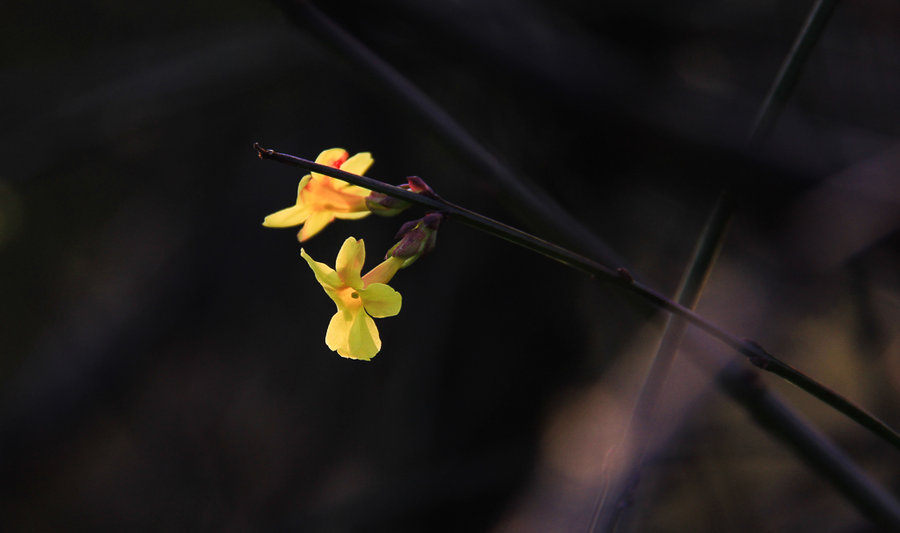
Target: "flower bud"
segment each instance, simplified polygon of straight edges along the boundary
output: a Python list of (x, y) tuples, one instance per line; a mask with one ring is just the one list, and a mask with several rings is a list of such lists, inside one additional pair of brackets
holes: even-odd
[(409, 176), (407, 179), (407, 185), (403, 188), (407, 188), (412, 192), (433, 198), (438, 198), (437, 194), (433, 190), (429, 185), (427, 185), (423, 179), (417, 176)]
[(386, 257), (396, 257), (404, 260), (401, 268), (407, 267), (424, 254), (428, 253), (435, 248), (437, 232), (444, 215), (434, 212), (426, 214), (422, 219), (406, 222), (398, 232), (397, 236), (400, 240), (387, 252)]
[[(366, 199), (366, 206), (374, 214), (385, 217), (392, 217), (402, 212), (411, 206), (409, 202), (381, 193), (372, 191)], [(403, 188), (407, 188), (405, 185)]]

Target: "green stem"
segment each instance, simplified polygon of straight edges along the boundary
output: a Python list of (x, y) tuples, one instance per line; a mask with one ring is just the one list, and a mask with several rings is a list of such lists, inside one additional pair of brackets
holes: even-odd
[(626, 289), (646, 300), (656, 307), (677, 315), (747, 357), (751, 363), (760, 368), (774, 373), (808, 392), (900, 449), (900, 435), (878, 419), (831, 390), (774, 357), (753, 341), (739, 338), (701, 316), (685, 306), (675, 302), (636, 280), (624, 269), (615, 270), (567, 249), (439, 198), (416, 194), (369, 177), (360, 176), (294, 156), (263, 148), (258, 143), (254, 145), (260, 158), (272, 160), (319, 173), (404, 200), (427, 209), (439, 211), (470, 226), (536, 252), (600, 279)]

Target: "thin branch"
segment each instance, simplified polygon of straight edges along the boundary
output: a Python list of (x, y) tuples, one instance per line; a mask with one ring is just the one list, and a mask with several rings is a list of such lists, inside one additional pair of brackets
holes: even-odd
[(821, 35), (837, 3), (837, 0), (818, 0), (811, 10), (804, 24), (779, 70), (750, 129), (747, 139), (747, 146), (756, 147), (761, 140), (769, 133), (795, 85), (804, 66), (814, 46)]
[[(714, 378), (721, 392), (725, 393), (753, 418), (757, 426), (780, 441), (804, 463), (833, 486), (863, 515), (887, 531), (900, 531), (900, 506), (895, 497), (875, 481), (825, 435), (820, 432), (804, 417), (792, 409), (764, 384), (758, 371), (733, 361), (715, 372)], [(644, 465), (635, 461), (628, 472), (623, 475), (621, 486), (615, 486), (625, 497), (609, 498), (610, 507), (604, 506), (602, 513), (590, 530), (614, 531), (620, 515), (627, 507), (627, 496), (635, 486)], [(690, 360), (700, 368), (709, 372), (718, 367), (710, 358), (701, 356), (693, 350), (686, 353)]]
[[(627, 508), (626, 503), (637, 486), (647, 450), (648, 440), (643, 434), (646, 427), (652, 427), (658, 399), (687, 326), (687, 322), (673, 313), (668, 318), (659, 346), (644, 381), (623, 438), (631, 442), (634, 469), (615, 484), (608, 478), (595, 507), (591, 525), (589, 531), (613, 532), (623, 511)], [(734, 209), (731, 200), (724, 194), (718, 198), (695, 249), (692, 258), (676, 293), (678, 303), (690, 309), (695, 307), (720, 249)]]
[(722, 390), (739, 403), (754, 419), (760, 426), (783, 442), (804, 462), (824, 477), (861, 512), (887, 531), (900, 531), (900, 506), (894, 497), (860, 471), (853, 461), (800, 415), (792, 410), (763, 384), (758, 373), (731, 363), (717, 373), (716, 380)]
[(677, 315), (747, 357), (752, 364), (762, 369), (776, 374), (816, 397), (900, 449), (900, 435), (884, 423), (846, 399), (770, 354), (755, 342), (735, 336), (686, 307), (673, 301), (635, 279), (624, 269), (615, 270), (586, 257), (517, 229), (436, 197), (423, 196), (385, 183), (369, 177), (360, 176), (284, 153), (264, 148), (255, 143), (259, 157), (275, 161), (326, 175), (430, 209), (439, 211), (470, 226), (541, 254), (581, 271), (628, 290), (646, 300), (656, 307)]

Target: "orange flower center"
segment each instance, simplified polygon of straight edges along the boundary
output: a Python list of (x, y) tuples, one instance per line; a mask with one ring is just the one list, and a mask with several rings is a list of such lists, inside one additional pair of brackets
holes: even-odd
[(338, 289), (336, 292), (344, 308), (351, 311), (358, 309), (363, 305), (358, 291), (352, 287), (344, 287), (346, 288)]

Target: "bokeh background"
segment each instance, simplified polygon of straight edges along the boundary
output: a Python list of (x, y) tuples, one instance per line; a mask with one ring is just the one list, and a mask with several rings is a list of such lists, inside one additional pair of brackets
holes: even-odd
[[(400, 316), (378, 321), (385, 347), (369, 364), (341, 359), (322, 342), (333, 307), (301, 259), (294, 231), (261, 228), (264, 215), (293, 203), (300, 172), (256, 157), (252, 142), (308, 158), (331, 146), (374, 153), (371, 176), (394, 183), (419, 174), (445, 198), (581, 250), (579, 240), (555, 233), (397, 95), (321, 36), (309, 19), (291, 22), (276, 2), (54, 2), (48, 6), (14, 0), (2, 6), (0, 110), (0, 528), (4, 531), (585, 531), (610, 447), (619, 441), (666, 317), (616, 288), (450, 220), (441, 230), (437, 250), (394, 278), (405, 302)], [(839, 4), (774, 130), (756, 151), (743, 148), (754, 116), (812, 2), (658, 2), (330, 0), (319, 7), (428, 94), (517, 176), (534, 184), (594, 232), (633, 275), (671, 296), (719, 192), (729, 189), (739, 206), (698, 310), (737, 335), (748, 337), (898, 427), (900, 417), (900, 7), (888, 0)], [(673, 367), (653, 452), (622, 531), (868, 531), (872, 525), (848, 502), (713, 386), (709, 369), (739, 356), (695, 333)], [(900, 495), (898, 451), (771, 375), (764, 382), (838, 443), (874, 478)], [(412, 211), (398, 218), (335, 223), (304, 246), (319, 261), (331, 262), (348, 234), (366, 239), (371, 266)]]

